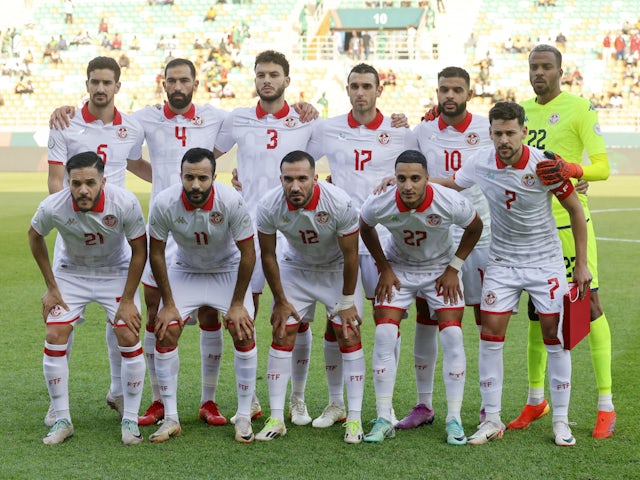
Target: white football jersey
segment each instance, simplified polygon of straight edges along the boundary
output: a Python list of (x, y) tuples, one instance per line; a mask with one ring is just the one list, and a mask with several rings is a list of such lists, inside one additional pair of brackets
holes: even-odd
[(272, 189), (261, 199), (257, 213), (257, 230), (265, 234), (274, 234), (279, 230), (286, 239), (282, 254), (278, 259), (280, 264), (286, 264), (299, 268), (315, 270), (338, 270), (342, 268), (343, 256), (338, 243), (338, 237), (358, 234), (359, 229), (357, 212), (350, 197), (341, 189), (325, 182), (318, 182), (314, 189), (312, 199), (305, 208), (296, 208), (287, 201), (281, 186)]
[(313, 129), (317, 126), (317, 121), (302, 123), (297, 113), (285, 102), (284, 107), (275, 114), (269, 114), (262, 109), (259, 103), (256, 107), (238, 108), (231, 112), (224, 122), (216, 141), (216, 148), (223, 152), (228, 151), (237, 143), (237, 167), (239, 180), (242, 184), (242, 195), (254, 219), (258, 204), (263, 195), (269, 190), (279, 185), (280, 163), (283, 157), (288, 153), (295, 150), (306, 150)]
[(573, 191), (572, 185), (568, 182), (547, 187), (542, 185), (536, 174), (536, 164), (545, 158), (542, 151), (523, 146), (522, 156), (514, 166), (507, 166), (498, 158), (494, 147), (480, 149), (470, 162), (466, 162), (455, 174), (454, 179), (456, 184), (464, 188), (476, 184), (480, 186), (489, 203), (492, 221), (489, 262), (504, 266), (523, 267), (536, 267), (563, 260), (560, 241), (557, 234), (555, 221), (551, 211), (552, 192), (561, 200)]
[(131, 114), (142, 126), (149, 151), (153, 177), (151, 197), (153, 200), (157, 194), (172, 185), (180, 182), (180, 173), (181, 161), (186, 151), (195, 147), (205, 148), (212, 151), (215, 145), (216, 138), (224, 120), (228, 114), (224, 111), (207, 104), (203, 105), (192, 105), (190, 109), (183, 114), (174, 114), (166, 102), (161, 110), (151, 105)]
[[(114, 106), (115, 114), (112, 124), (105, 124), (91, 115), (86, 103), (81, 109), (70, 121), (70, 126), (62, 130), (51, 129), (48, 142), (48, 163), (66, 165), (69, 158), (81, 152), (90, 151), (96, 152), (103, 160), (105, 164), (104, 176), (109, 184), (125, 187), (125, 176), (127, 165), (127, 160), (137, 160), (141, 158), (144, 135), (142, 128), (138, 122), (130, 116), (120, 113)], [(65, 185), (68, 178), (65, 171)]]
[[(420, 150), (426, 157), (429, 175), (435, 178), (446, 178), (455, 173), (478, 149), (494, 145), (489, 132), (490, 124), (487, 118), (467, 112), (466, 117), (458, 124), (454, 126), (447, 125), (440, 116), (436, 121), (422, 122), (415, 127), (414, 131)], [(483, 233), (475, 247), (488, 247), (490, 242), (490, 216), (488, 203), (479, 186), (476, 185), (459, 193), (467, 198), (476, 209), (483, 223)], [(457, 227), (453, 227), (454, 241), (459, 241), (463, 231)]]
[(53, 229), (57, 229), (65, 247), (61, 249), (59, 261), (56, 262), (56, 271), (67, 272), (71, 274), (82, 274), (108, 276), (119, 276), (127, 274), (132, 251), (126, 240), (133, 240), (146, 235), (144, 218), (140, 204), (134, 194), (122, 188), (110, 184), (106, 184), (97, 203), (92, 210), (85, 212), (78, 211), (72, 199), (70, 189), (64, 189), (49, 196), (42, 201), (31, 221), (31, 225), (40, 235), (45, 236)]
[(219, 182), (214, 182), (211, 194), (206, 204), (200, 208), (193, 207), (187, 199), (181, 183), (173, 185), (158, 194), (149, 214), (149, 232), (151, 238), (166, 242), (170, 232), (177, 245), (177, 250), (169, 267), (183, 271), (208, 273), (215, 272), (227, 272), (237, 270), (241, 255), (235, 243), (253, 239), (254, 234), (253, 224), (240, 194), (230, 187)]
[(385, 255), (390, 262), (398, 264), (407, 270), (440, 269), (451, 260), (457, 247), (452, 240), (450, 232), (451, 225), (457, 225), (465, 229), (478, 215), (467, 199), (454, 190), (435, 184), (427, 184), (425, 200), (417, 209), (410, 209), (403, 203), (395, 186), (380, 195), (371, 195), (365, 202), (360, 213), (362, 219), (368, 226), (383, 225), (391, 232), (391, 237), (383, 247)]

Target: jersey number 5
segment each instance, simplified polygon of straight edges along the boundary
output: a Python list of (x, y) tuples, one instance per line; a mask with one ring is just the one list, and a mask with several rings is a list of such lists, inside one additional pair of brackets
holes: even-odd
[(102, 159), (104, 164), (106, 165), (107, 161), (107, 153), (106, 149), (108, 148), (108, 144), (100, 144), (97, 148), (96, 152)]

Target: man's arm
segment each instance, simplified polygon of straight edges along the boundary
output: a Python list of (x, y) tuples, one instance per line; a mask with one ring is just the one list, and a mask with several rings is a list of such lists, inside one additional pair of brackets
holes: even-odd
[(146, 234), (138, 238), (129, 241), (132, 253), (125, 285), (117, 311), (114, 320), (114, 325), (117, 325), (118, 320), (122, 320), (131, 331), (138, 336), (141, 325), (141, 316), (134, 301), (147, 258), (147, 239)]
[(582, 165), (583, 174), (579, 179), (586, 181), (600, 181), (608, 179), (610, 174), (610, 166), (607, 153), (601, 153), (599, 154), (589, 155), (591, 165)]
[(156, 316), (155, 329), (155, 333), (159, 340), (163, 339), (168, 326), (171, 322), (177, 320), (181, 328), (183, 327), (182, 319), (175, 305), (168, 277), (165, 255), (166, 242), (152, 238), (150, 240), (149, 259), (152, 271), (163, 301), (163, 306)]
[(49, 163), (48, 170), (48, 178), (47, 182), (49, 194), (56, 193), (64, 188), (64, 182), (65, 166), (61, 164), (55, 163)]
[(429, 177), (429, 182), (435, 183), (457, 191), (465, 190), (465, 188), (461, 187), (455, 183), (454, 174), (450, 176), (445, 178), (437, 178)]
[(75, 107), (66, 105), (57, 108), (53, 111), (50, 117), (49, 123), (49, 127), (53, 129), (59, 130), (63, 130), (70, 126), (70, 121), (75, 115)]
[(150, 183), (152, 182), (152, 170), (150, 162), (142, 158), (135, 160), (127, 159), (127, 170), (129, 171), (138, 177)]
[(49, 259), (47, 246), (44, 237), (39, 234), (32, 226), (28, 232), (30, 249), (35, 260), (42, 274), (47, 290), (42, 298), (43, 309), (42, 314), (45, 321), (50, 312), (58, 304), (68, 312), (69, 308), (63, 300), (53, 273)]
[(244, 300), (256, 262), (256, 254), (253, 237), (236, 243), (241, 255), (236, 283), (228, 312), (223, 319), (227, 322), (233, 322), (237, 336), (240, 341), (253, 338), (253, 321), (251, 316), (244, 306)]
[(583, 298), (590, 286), (592, 275), (588, 268), (587, 259), (587, 226), (583, 208), (575, 191), (564, 199), (559, 201), (568, 212), (570, 216), (571, 229), (573, 234), (576, 254), (575, 264), (573, 272), (573, 280), (579, 286), (580, 298)]
[(358, 332), (361, 321), (354, 302), (354, 298), (359, 270), (359, 261), (358, 248), (359, 236), (357, 231), (350, 235), (338, 237), (338, 244), (342, 252), (344, 258), (343, 271), (343, 282), (342, 297), (333, 313), (340, 315), (342, 323), (343, 335), (347, 336), (347, 327), (349, 326), (356, 332)]
[(393, 297), (393, 288), (400, 289), (401, 285), (386, 257), (382, 249), (377, 232), (374, 227), (369, 225), (360, 217), (360, 235), (367, 248), (373, 257), (380, 272), (378, 283), (375, 290), (375, 297), (378, 302), (391, 301)]

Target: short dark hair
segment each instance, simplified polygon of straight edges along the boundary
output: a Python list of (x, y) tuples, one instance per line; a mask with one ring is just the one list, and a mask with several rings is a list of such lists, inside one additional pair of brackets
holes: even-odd
[(110, 57), (102, 56), (98, 56), (93, 59), (88, 63), (87, 70), (87, 79), (89, 79), (90, 74), (94, 71), (100, 69), (108, 69), (113, 71), (115, 80), (117, 82), (119, 81), (121, 73), (120, 67), (116, 60)]
[(274, 63), (281, 66), (283, 69), (285, 76), (289, 76), (289, 64), (284, 54), (273, 50), (268, 50), (262, 52), (256, 56), (254, 67), (254, 71), (258, 64), (263, 63)]
[(394, 167), (401, 163), (408, 164), (416, 163), (422, 166), (427, 173), (428, 171), (426, 157), (420, 151), (416, 150), (406, 150), (399, 155), (396, 160)]
[(520, 126), (524, 126), (525, 114), (524, 108), (514, 102), (497, 102), (491, 109), (489, 112), (489, 120), (491, 124), (495, 120), (517, 120)]
[(284, 156), (280, 164), (280, 170), (282, 170), (282, 165), (285, 163), (290, 163), (288, 164), (295, 163), (301, 161), (307, 160), (314, 171), (315, 169), (315, 161), (313, 157), (308, 153), (304, 151), (300, 150), (296, 150), (290, 152)]
[(216, 168), (216, 162), (214, 153), (210, 150), (203, 148), (196, 147), (190, 149), (186, 151), (181, 161), (181, 171), (184, 163), (189, 163), (193, 164), (201, 162), (205, 158), (210, 160), (212, 167), (212, 173), (215, 174)]
[(365, 74), (369, 73), (374, 75), (376, 82), (376, 87), (380, 86), (380, 80), (378, 72), (373, 66), (364, 63), (360, 63), (352, 68), (348, 75), (348, 82), (351, 74), (356, 73), (361, 74)]
[(558, 68), (561, 68), (562, 64), (562, 53), (555, 47), (551, 45), (545, 44), (539, 44), (533, 48), (529, 54), (529, 60), (534, 53), (549, 52), (553, 53), (556, 59)]
[(92, 151), (85, 151), (72, 156), (67, 162), (65, 166), (68, 176), (73, 169), (88, 168), (95, 168), (102, 177), (104, 174), (104, 163), (101, 157), (96, 153)]
[(446, 67), (438, 73), (437, 77), (438, 81), (441, 78), (461, 78), (465, 80), (467, 87), (470, 87), (470, 78), (469, 74), (465, 69), (458, 67), (452, 66), (448, 66), (450, 67)]
[(166, 78), (168, 69), (173, 68), (184, 65), (188, 66), (190, 70), (193, 79), (197, 78), (196, 77), (196, 69), (194, 64), (190, 60), (183, 58), (174, 58), (166, 64), (164, 72), (165, 79)]

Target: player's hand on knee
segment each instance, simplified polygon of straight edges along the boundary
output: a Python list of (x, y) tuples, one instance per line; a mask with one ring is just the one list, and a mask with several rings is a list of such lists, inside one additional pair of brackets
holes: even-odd
[(43, 307), (42, 313), (45, 323), (47, 318), (53, 309), (57, 306), (64, 309), (65, 311), (69, 311), (69, 307), (67, 305), (64, 301), (58, 287), (47, 289), (47, 291), (43, 295), (41, 299)]
[(119, 321), (124, 322), (126, 326), (133, 334), (138, 335), (141, 327), (141, 316), (139, 311), (133, 300), (127, 300), (123, 298), (120, 303), (113, 322), (113, 325), (117, 326)]
[(283, 339), (287, 336), (286, 333), (287, 322), (290, 317), (292, 317), (299, 323), (301, 322), (301, 318), (295, 308), (287, 301), (283, 301), (279, 302), (275, 302), (272, 310), (271, 319), (272, 328), (275, 336), (279, 339)]
[(540, 179), (543, 185), (548, 186), (568, 180), (571, 178), (578, 178), (582, 177), (583, 173), (582, 167), (578, 163), (567, 162), (556, 154), (550, 151), (545, 151), (544, 156), (549, 160), (544, 160), (539, 162), (536, 167), (536, 174)]
[(337, 312), (342, 322), (342, 327), (343, 337), (347, 339), (349, 335), (348, 330), (350, 327), (354, 333), (359, 336), (360, 332), (361, 319), (354, 304), (352, 306)]
[(463, 296), (459, 280), (458, 271), (452, 267), (448, 266), (443, 274), (437, 278), (435, 283), (438, 294), (442, 295), (445, 304), (453, 305), (462, 300)]
[(184, 323), (178, 310), (174, 307), (163, 306), (156, 315), (154, 332), (158, 340), (163, 341), (170, 325), (177, 325), (181, 332), (184, 327)]
[(254, 327), (253, 321), (246, 308), (242, 305), (232, 305), (224, 317), (226, 328), (229, 329), (231, 325), (238, 341), (243, 341), (253, 339)]
[(383, 179), (378, 186), (374, 189), (372, 193), (377, 195), (378, 194), (385, 192), (388, 186), (392, 186), (396, 184), (396, 180), (395, 176), (388, 176), (384, 178)]
[(375, 291), (375, 297), (378, 303), (391, 302), (393, 298), (394, 292), (393, 294), (394, 288), (398, 291), (401, 287), (399, 280), (391, 268), (389, 268), (381, 271)]

